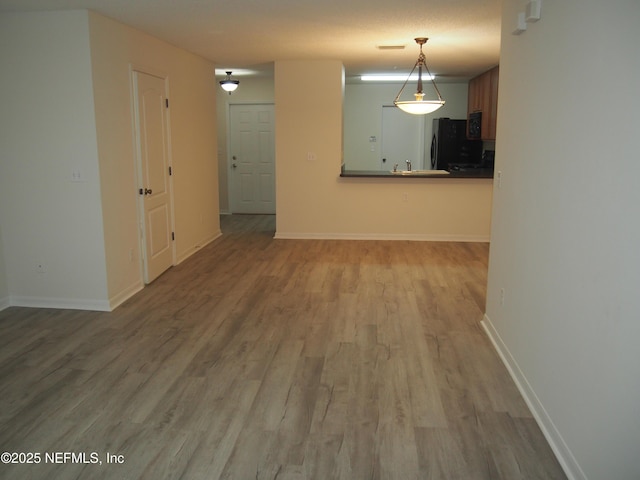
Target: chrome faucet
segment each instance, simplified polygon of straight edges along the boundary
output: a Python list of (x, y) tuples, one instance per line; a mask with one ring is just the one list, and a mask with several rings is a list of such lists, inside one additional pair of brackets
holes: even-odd
[(407, 171), (411, 171), (412, 170), (412, 166), (410, 161), (408, 160), (406, 160), (407, 167)]

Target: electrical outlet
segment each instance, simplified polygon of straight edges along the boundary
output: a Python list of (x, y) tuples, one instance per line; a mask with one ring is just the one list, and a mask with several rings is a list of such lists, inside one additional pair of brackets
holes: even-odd
[(307, 160), (310, 161), (315, 161), (317, 158), (316, 153), (312, 152), (307, 152)]
[(36, 272), (39, 273), (46, 273), (46, 269), (43, 263), (42, 262), (38, 262), (36, 265)]
[(134, 249), (130, 249), (129, 252), (129, 259), (130, 263), (133, 263), (134, 261)]
[(497, 171), (496, 175), (497, 179), (497, 187), (500, 188), (501, 188), (501, 178), (502, 174), (501, 171)]
[(408, 202), (408, 192), (407, 194), (406, 192), (402, 194), (402, 201), (404, 202)]
[(500, 301), (500, 306), (503, 306), (505, 301), (505, 290), (506, 289), (502, 288), (500, 290), (500, 296), (499, 303)]

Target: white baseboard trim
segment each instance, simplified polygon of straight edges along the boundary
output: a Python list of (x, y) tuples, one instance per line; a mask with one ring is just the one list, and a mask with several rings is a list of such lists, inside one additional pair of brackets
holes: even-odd
[(45, 297), (15, 296), (10, 296), (10, 305), (19, 307), (38, 308), (70, 309), (77, 310), (102, 311), (111, 311), (110, 301), (106, 300), (76, 299), (55, 298)]
[(504, 342), (486, 314), (481, 323), (484, 329), (524, 399), (538, 425), (557, 458), (569, 480), (587, 480), (586, 475), (580, 467), (575, 458), (531, 386)]
[(210, 237), (205, 239), (187, 250), (179, 255), (176, 260), (176, 265), (178, 265), (201, 249), (203, 248), (221, 236), (222, 236), (222, 232), (219, 230)]
[(490, 236), (458, 235), (438, 234), (395, 234), (373, 233), (369, 234), (365, 233), (361, 234), (341, 233), (308, 233), (286, 232), (276, 232), (274, 238), (279, 239), (302, 239), (325, 240), (373, 240), (428, 241), (451, 242), (464, 242), (487, 243), (490, 241)]
[(133, 296), (144, 288), (144, 283), (141, 281), (139, 281), (115, 295), (110, 298), (109, 302), (111, 311), (115, 309), (127, 300)]
[(0, 298), (0, 311), (1, 311), (11, 306), (10, 299), (9, 297), (2, 297), (4, 298)]

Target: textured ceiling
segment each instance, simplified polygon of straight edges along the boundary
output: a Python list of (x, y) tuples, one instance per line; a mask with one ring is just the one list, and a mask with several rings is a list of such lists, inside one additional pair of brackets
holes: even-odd
[[(234, 69), (234, 76), (245, 70), (266, 73), (272, 72), (272, 62), (279, 60), (312, 59), (340, 59), (344, 64), (347, 77), (368, 73), (409, 72), (420, 51), (413, 38), (423, 36), (431, 38), (424, 48), (429, 68), (443, 81), (468, 78), (497, 64), (499, 60), (500, 28), (500, 0), (0, 0), (0, 11), (24, 11), (86, 8), (107, 16), (209, 59), (220, 69)], [(406, 45), (404, 50), (380, 50), (379, 45)]]

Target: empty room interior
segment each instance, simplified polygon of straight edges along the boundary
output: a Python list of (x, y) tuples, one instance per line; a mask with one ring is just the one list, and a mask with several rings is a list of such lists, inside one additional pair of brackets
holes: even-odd
[(0, 396), (0, 479), (511, 479), (639, 480), (640, 410), (640, 199), (640, 164), (634, 127), (640, 128), (639, 4), (631, 0), (460, 0), (237, 2), (185, 0), (0, 0)]

